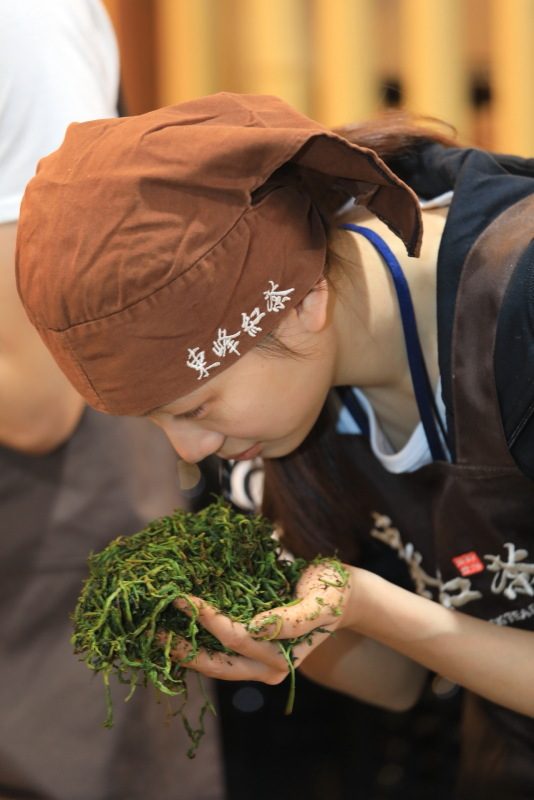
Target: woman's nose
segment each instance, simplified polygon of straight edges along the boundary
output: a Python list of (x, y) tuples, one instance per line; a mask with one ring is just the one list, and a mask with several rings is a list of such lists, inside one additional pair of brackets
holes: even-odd
[(187, 431), (176, 426), (162, 424), (161, 426), (175, 451), (185, 462), (195, 463), (218, 451), (222, 446), (224, 442), (224, 436), (216, 432), (196, 429), (192, 426)]

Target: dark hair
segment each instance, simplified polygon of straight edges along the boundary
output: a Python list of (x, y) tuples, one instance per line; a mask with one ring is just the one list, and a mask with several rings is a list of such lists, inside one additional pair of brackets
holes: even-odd
[(334, 397), (330, 395), (313, 429), (297, 450), (282, 458), (264, 461), (265, 485), (262, 512), (281, 527), (283, 545), (296, 555), (309, 559), (319, 554), (326, 555), (337, 554), (348, 562), (357, 562), (359, 557), (359, 546), (354, 523), (355, 509), (361, 510), (359, 502), (363, 497), (353, 490), (348, 500), (346, 474), (353, 474), (343, 438), (334, 434), (335, 418)]
[[(360, 556), (360, 532), (356, 529), (354, 520), (361, 517), (362, 509), (371, 507), (371, 491), (365, 484), (365, 476), (357, 476), (357, 470), (350, 453), (352, 437), (339, 436), (334, 428), (337, 411), (335, 392), (331, 392), (314, 427), (306, 439), (296, 451), (282, 458), (265, 461), (265, 491), (262, 511), (280, 527), (285, 545), (295, 554), (308, 558), (336, 553), (347, 562), (358, 563)], [(426, 144), (437, 142), (448, 147), (457, 146), (452, 129), (443, 123), (438, 123), (448, 134), (437, 130), (437, 121), (427, 118), (415, 118), (404, 112), (392, 111), (374, 120), (335, 129), (337, 133), (354, 143), (374, 150), (392, 169), (398, 159), (413, 153)]]
[(427, 142), (436, 142), (448, 147), (459, 146), (456, 137), (456, 131), (453, 126), (439, 119), (427, 116), (414, 115), (402, 110), (392, 110), (384, 113), (377, 118), (334, 128), (335, 132), (352, 143), (372, 149), (388, 164), (396, 159), (404, 153), (416, 150)]

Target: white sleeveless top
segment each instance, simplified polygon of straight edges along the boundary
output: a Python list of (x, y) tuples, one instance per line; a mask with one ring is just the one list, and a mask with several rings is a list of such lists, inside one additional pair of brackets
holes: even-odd
[[(394, 473), (412, 472), (431, 462), (432, 458), (422, 423), (418, 423), (405, 445), (396, 452), (379, 424), (373, 407), (362, 391), (353, 387), (353, 392), (367, 416), (370, 430), (369, 441), (371, 449), (377, 459), (387, 471)], [(361, 434), (361, 430), (348, 409), (340, 401), (337, 428), (338, 433), (353, 434)], [(435, 393), (436, 405), (440, 418), (445, 426), (445, 409), (441, 394), (441, 381)]]

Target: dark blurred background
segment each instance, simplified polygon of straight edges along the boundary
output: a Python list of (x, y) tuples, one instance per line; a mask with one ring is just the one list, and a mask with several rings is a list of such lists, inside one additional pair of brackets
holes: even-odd
[(379, 710), (313, 684), (297, 674), (296, 706), (290, 717), (283, 715), (288, 686), (267, 687), (256, 683), (218, 683), (218, 690), (225, 765), (229, 800), (301, 800), (429, 800), (450, 800), (455, 779), (458, 751), (458, 720), (461, 695), (458, 689), (440, 685), (439, 679), (430, 680), (424, 695), (416, 707), (408, 712), (394, 713)]

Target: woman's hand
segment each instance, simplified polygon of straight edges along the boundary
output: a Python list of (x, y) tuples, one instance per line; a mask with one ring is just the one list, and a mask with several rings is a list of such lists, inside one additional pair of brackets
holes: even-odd
[[(357, 567), (346, 567), (347, 581), (337, 584), (332, 566), (325, 562), (307, 568), (297, 586), (296, 597), (299, 601), (258, 615), (246, 626), (235, 623), (197, 599), (192, 599), (199, 609), (199, 621), (217, 638), (237, 655), (201, 652), (191, 658), (191, 648), (184, 641), (173, 649), (173, 658), (210, 677), (228, 680), (256, 680), (271, 684), (280, 683), (290, 671), (277, 641), (310, 635), (293, 649), (294, 663), (297, 667), (324, 642), (326, 646), (312, 659), (314, 679), (353, 695), (349, 676), (358, 676), (357, 664), (361, 661), (363, 680), (353, 677), (362, 698), (382, 704), (380, 697), (369, 696), (365, 685), (377, 670), (368, 668), (376, 658), (397, 670), (399, 656), (411, 683), (420, 683), (421, 670), (411, 668), (414, 662), (461, 685), (494, 702), (534, 718), (534, 686), (529, 665), (534, 659), (534, 633), (510, 626), (499, 626), (467, 615), (394, 585), (373, 573)], [(325, 641), (334, 631), (347, 628), (348, 647), (332, 647)], [(177, 601), (176, 605), (187, 613), (188, 602)], [(378, 657), (375, 646), (369, 649), (368, 641), (381, 645)], [(391, 680), (382, 671), (382, 682)], [(392, 662), (390, 653), (397, 654)]]
[(234, 622), (199, 598), (180, 599), (175, 601), (175, 606), (181, 611), (191, 614), (191, 603), (196, 606), (198, 613), (197, 620), (228, 649), (237, 655), (201, 650), (193, 656), (191, 645), (184, 640), (172, 646), (171, 657), (183, 666), (200, 672), (208, 677), (225, 680), (255, 680), (270, 684), (278, 684), (287, 676), (289, 668), (281, 649), (275, 640), (287, 640), (309, 635), (293, 649), (293, 662), (297, 667), (311, 652), (337, 629), (345, 624), (345, 613), (351, 593), (350, 568), (340, 568), (338, 562), (324, 561), (306, 568), (296, 587), (295, 600), (291, 603), (257, 615), (246, 625)]

